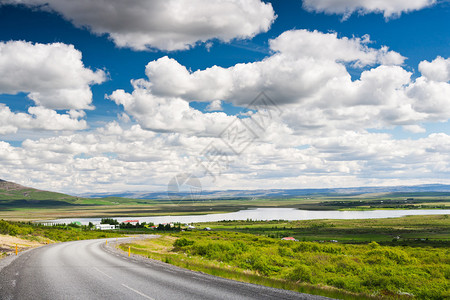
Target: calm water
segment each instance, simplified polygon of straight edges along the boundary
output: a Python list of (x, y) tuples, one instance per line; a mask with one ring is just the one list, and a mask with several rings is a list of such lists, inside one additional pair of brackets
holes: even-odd
[[(152, 222), (156, 224), (163, 223), (177, 222), (186, 223), (209, 222), (225, 220), (244, 220), (248, 219), (257, 220), (301, 220), (324, 219), (360, 219), (383, 218), (388, 218), (399, 217), (409, 215), (429, 215), (450, 214), (450, 209), (416, 210), (383, 210), (361, 211), (318, 211), (300, 210), (292, 208), (256, 208), (258, 209), (245, 210), (229, 213), (218, 214), (196, 215), (174, 216), (124, 217), (113, 218), (121, 222), (128, 220), (139, 220), (139, 222)], [(99, 225), (101, 218), (68, 218), (48, 221), (56, 223), (69, 223), (78, 221), (85, 225), (91, 222)]]

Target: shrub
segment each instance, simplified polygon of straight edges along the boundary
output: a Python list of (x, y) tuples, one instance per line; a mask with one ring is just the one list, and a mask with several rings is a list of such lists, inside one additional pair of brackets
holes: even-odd
[(312, 273), (311, 268), (305, 265), (298, 265), (298, 266), (294, 268), (290, 274), (289, 274), (287, 279), (289, 279), (296, 282), (308, 282), (308, 283), (312, 282)]
[(175, 241), (174, 246), (179, 248), (192, 245), (194, 244), (194, 241), (186, 239), (187, 238), (180, 238)]

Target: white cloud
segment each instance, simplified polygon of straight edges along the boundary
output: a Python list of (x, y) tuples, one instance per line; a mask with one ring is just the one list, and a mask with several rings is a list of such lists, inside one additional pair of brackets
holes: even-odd
[(446, 82), (450, 81), (450, 58), (445, 59), (439, 56), (431, 62), (425, 61), (420, 62), (419, 66), (419, 70), (427, 79), (435, 81)]
[(360, 14), (377, 13), (383, 13), (384, 17), (388, 18), (401, 15), (401, 14), (422, 9), (433, 5), (438, 2), (435, 0), (378, 0), (374, 1), (360, 0), (303, 0), (303, 8), (312, 12), (323, 12), (329, 14), (336, 14), (343, 15), (344, 19), (348, 18), (351, 15), (356, 12)]
[[(226, 101), (238, 106), (248, 106), (260, 91), (265, 91), (284, 110), (283, 122), (297, 134), (308, 130), (312, 136), (318, 132), (334, 132), (338, 130), (356, 130), (363, 131), (369, 128), (391, 128), (395, 126), (403, 126), (410, 131), (418, 132), (422, 122), (447, 121), (450, 117), (448, 106), (450, 84), (435, 79), (447, 79), (442, 69), (447, 66), (447, 61), (439, 57), (431, 63), (421, 63), (419, 68), (426, 74), (414, 80), (411, 73), (402, 67), (405, 57), (394, 51), (389, 51), (386, 45), (378, 49), (369, 47), (371, 38), (339, 38), (337, 34), (303, 30), (291, 30), (270, 41), (273, 54), (259, 62), (240, 64), (227, 68), (215, 66), (193, 72), (167, 56), (151, 62), (146, 67), (147, 79), (134, 80), (135, 91), (131, 94), (118, 92), (111, 97), (118, 104), (124, 105), (126, 111), (146, 128), (161, 131), (188, 132), (187, 127), (198, 133), (211, 124), (224, 125), (226, 118), (220, 114), (204, 114), (189, 107), (188, 101), (202, 101), (214, 103)], [(348, 68), (364, 68), (359, 79), (353, 80), (348, 72)]]
[(187, 49), (193, 46), (198, 42), (204, 42), (216, 38), (222, 41), (228, 42), (233, 39), (250, 38), (261, 32), (267, 32), (275, 18), (272, 6), (259, 0), (142, 0), (135, 1), (107, 0), (7, 0), (6, 3), (15, 4), (22, 4), (46, 10), (50, 9), (59, 13), (78, 27), (85, 27), (97, 34), (107, 34), (118, 47), (127, 47), (137, 50), (156, 48), (163, 50), (174, 50)]
[(5, 105), (0, 103), (0, 135), (15, 133), (20, 129), (46, 130), (57, 131), (72, 131), (86, 129), (88, 123), (84, 120), (79, 120), (80, 117), (84, 116), (83, 113), (72, 111), (67, 114), (59, 114), (55, 111), (41, 107), (31, 107), (28, 109), (28, 113), (14, 113)]
[(146, 74), (150, 81), (141, 80), (140, 84), (151, 90), (153, 94), (166, 97), (180, 97), (188, 101), (203, 101), (226, 100), (238, 105), (248, 105), (256, 95), (263, 90), (276, 97), (277, 103), (289, 103), (305, 101), (309, 98), (319, 93), (328, 82), (335, 81), (350, 81), (350, 76), (346, 69), (345, 63), (356, 67), (360, 67), (378, 64), (395, 65), (402, 64), (405, 58), (393, 51), (388, 51), (387, 47), (376, 49), (368, 47), (369, 38), (338, 38), (336, 33), (326, 34), (315, 31), (311, 32), (306, 30), (292, 30), (284, 33), (270, 42), (271, 48), (275, 53), (271, 56), (261, 61), (253, 63), (239, 64), (229, 68), (215, 66), (202, 70), (190, 72), (175, 60), (165, 57), (149, 63), (146, 68)]
[(0, 94), (15, 94), (21, 92), (28, 93), (28, 97), (38, 105), (50, 109), (72, 109), (77, 110), (92, 109), (92, 93), (89, 85), (103, 83), (106, 79), (105, 73), (101, 70), (93, 71), (84, 67), (81, 53), (72, 46), (60, 43), (43, 44), (20, 41), (10, 41), (8, 42), (0, 42)]
[(323, 60), (340, 61), (350, 63), (355, 67), (360, 67), (377, 64), (394, 65), (400, 65), (404, 63), (405, 58), (398, 53), (393, 51), (389, 51), (388, 47), (384, 46), (379, 49), (370, 48), (371, 41), (369, 35), (366, 35), (361, 38), (355, 37), (351, 38), (343, 37), (338, 37), (336, 33), (322, 33), (318, 31), (296, 30), (291, 30), (285, 32), (275, 39), (270, 41), (270, 46), (272, 50), (293, 58), (308, 57)]
[[(95, 130), (63, 136), (22, 141), (22, 147), (14, 147), (5, 142), (0, 142), (0, 177), (40, 188), (68, 192), (93, 191), (155, 190), (164, 191), (170, 179), (178, 173), (198, 171), (197, 159), (210, 143), (222, 148), (220, 138), (200, 137), (177, 133), (161, 134), (142, 129), (139, 125), (122, 127), (115, 121)], [(301, 141), (297, 141), (295, 146), (273, 140), (269, 142), (256, 141), (242, 154), (231, 157), (230, 164), (213, 182), (211, 177), (199, 175), (204, 189), (261, 188), (341, 187), (370, 185), (411, 184), (437, 181), (447, 183), (450, 173), (450, 136), (442, 133), (415, 140), (396, 140), (387, 134), (347, 131), (337, 136), (317, 136), (310, 140), (310, 147), (302, 149), (296, 147)]]
[(208, 104), (208, 106), (206, 108), (207, 111), (221, 111), (223, 110), (222, 105), (222, 101), (220, 100), (215, 100)]
[(189, 133), (199, 135), (210, 135), (217, 136), (230, 123), (236, 118), (230, 117), (222, 112), (207, 113), (205, 114), (189, 106), (189, 102), (176, 97), (159, 97), (154, 95), (147, 89), (134, 82), (134, 90), (131, 94), (121, 90), (114, 91), (108, 98), (112, 100), (118, 105), (122, 105), (125, 109), (126, 113), (134, 117), (143, 128), (159, 132), (178, 132)]

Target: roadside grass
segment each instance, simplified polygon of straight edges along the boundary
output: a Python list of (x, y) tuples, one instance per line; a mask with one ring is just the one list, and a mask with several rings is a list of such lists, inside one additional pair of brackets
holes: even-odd
[(443, 247), (438, 248), (428, 247), (383, 246), (374, 242), (362, 245), (312, 242), (295, 242), (238, 232), (216, 231), (196, 231), (192, 232), (171, 233), (160, 238), (121, 245), (120, 249), (126, 251), (130, 245), (132, 253), (159, 260), (189, 269), (232, 279), (337, 298), (349, 299), (353, 296), (357, 298), (405, 298), (416, 297), (422, 299), (441, 299), (450, 297), (449, 289), (450, 269), (450, 249)]
[(313, 285), (302, 282), (293, 282), (286, 280), (261, 276), (258, 272), (229, 265), (223, 262), (204, 259), (203, 257), (190, 256), (184, 253), (178, 253), (173, 251), (173, 245), (176, 238), (168, 235), (164, 235), (159, 238), (117, 245), (120, 249), (126, 252), (129, 246), (132, 254), (138, 255), (157, 260), (194, 271), (201, 272), (220, 277), (239, 281), (249, 283), (257, 284), (275, 288), (283, 289), (335, 298), (346, 299), (372, 299), (375, 297), (365, 294), (356, 294), (348, 292), (329, 286)]
[[(441, 299), (449, 296), (450, 260), (449, 242), (450, 234), (450, 220), (447, 215), (434, 216), (412, 216), (388, 219), (346, 220), (273, 221), (234, 221), (203, 223), (195, 224), (199, 231), (165, 235), (159, 239), (139, 242), (130, 244), (133, 253), (160, 260), (182, 267), (228, 278), (323, 295), (323, 290), (334, 295), (326, 294), (331, 297), (348, 298), (348, 294), (336, 295), (344, 291), (358, 294), (358, 297), (383, 297), (408, 298), (408, 293), (424, 299)], [(297, 236), (301, 242), (280, 241), (281, 236)], [(339, 243), (321, 242), (310, 242), (336, 240), (339, 236)], [(298, 250), (299, 245), (306, 245), (304, 250)], [(202, 231), (206, 227), (210, 227), (213, 231)], [(174, 242), (174, 238), (179, 238), (182, 242)], [(122, 250), (127, 250), (128, 245), (122, 246)], [(244, 249), (240, 253), (235, 247)], [(381, 244), (369, 243), (376, 240)], [(395, 238), (401, 234), (400, 240)]]

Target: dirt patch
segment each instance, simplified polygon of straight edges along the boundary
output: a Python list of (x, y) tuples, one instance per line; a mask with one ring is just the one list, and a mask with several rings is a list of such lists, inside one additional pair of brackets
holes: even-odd
[(0, 235), (0, 258), (4, 257), (11, 254), (15, 253), (15, 248), (17, 244), (18, 250), (19, 252), (27, 249), (32, 248), (38, 247), (43, 245), (46, 244), (38, 241), (32, 241), (12, 236), (8, 235)]

